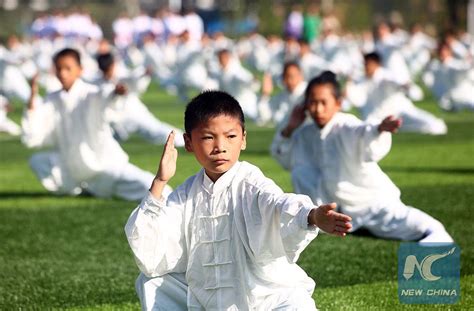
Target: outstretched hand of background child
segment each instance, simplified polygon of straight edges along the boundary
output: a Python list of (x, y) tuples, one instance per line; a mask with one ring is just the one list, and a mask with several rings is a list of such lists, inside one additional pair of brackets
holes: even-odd
[(402, 119), (400, 118), (396, 118), (393, 116), (388, 116), (382, 121), (378, 128), (379, 132), (383, 132), (385, 131), (393, 133), (395, 132), (401, 127), (402, 123)]
[(311, 210), (308, 216), (308, 224), (316, 226), (325, 232), (331, 234), (339, 236), (345, 236), (348, 231), (353, 227), (350, 223), (352, 219), (348, 216), (344, 214), (336, 212), (335, 210), (337, 206), (336, 203), (332, 203), (328, 204), (325, 204)]
[(173, 177), (176, 171), (176, 164), (177, 160), (178, 152), (174, 144), (175, 133), (173, 130), (169, 135), (165, 145), (156, 176), (155, 177), (152, 185), (150, 191), (155, 198), (160, 198), (163, 190), (168, 181)]
[(29, 110), (33, 110), (35, 108), (34, 105), (35, 98), (38, 94), (39, 93), (38, 78), (39, 78), (38, 74), (35, 74), (30, 81), (31, 93), (27, 106), (27, 107)]
[(295, 106), (292, 111), (287, 126), (282, 130), (281, 134), (285, 137), (290, 137), (293, 131), (299, 127), (305, 121), (306, 115), (305, 113), (306, 109), (305, 105), (302, 103)]

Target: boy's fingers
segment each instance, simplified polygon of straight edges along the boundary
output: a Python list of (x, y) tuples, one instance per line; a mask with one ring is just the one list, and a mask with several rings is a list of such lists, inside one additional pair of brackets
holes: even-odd
[(330, 204), (325, 204), (320, 206), (324, 211), (328, 212), (326, 211), (334, 210), (337, 206), (337, 204), (335, 203), (328, 203)]
[(175, 134), (174, 130), (172, 130), (169, 135), (168, 137), (165, 145), (165, 149), (168, 150), (173, 146), (174, 146), (174, 138)]
[(336, 223), (336, 227), (337, 226), (345, 228), (350, 228), (353, 226), (350, 223), (342, 221), (336, 221), (335, 225)]
[(334, 230), (334, 231), (339, 232), (348, 232), (348, 229), (343, 227), (340, 227), (336, 226)]

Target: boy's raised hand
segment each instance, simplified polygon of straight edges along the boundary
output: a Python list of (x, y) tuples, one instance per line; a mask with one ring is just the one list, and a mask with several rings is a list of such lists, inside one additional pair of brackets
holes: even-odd
[(266, 96), (270, 96), (273, 91), (273, 83), (271, 75), (267, 73), (266, 72), (263, 76), (262, 81), (262, 94)]
[(378, 128), (379, 132), (383, 132), (386, 131), (392, 133), (394, 133), (401, 127), (402, 123), (402, 119), (398, 118), (398, 119), (393, 116), (388, 116), (381, 122)]
[(332, 203), (328, 204), (322, 205), (312, 210), (308, 216), (308, 223), (311, 225), (315, 225), (322, 230), (327, 233), (339, 236), (345, 236), (348, 231), (353, 227), (350, 223), (352, 219), (348, 216), (344, 214), (333, 211), (337, 207), (336, 203)]
[(174, 145), (175, 132), (173, 130), (169, 135), (164, 147), (163, 153), (160, 161), (157, 173), (155, 177), (152, 185), (150, 191), (155, 198), (160, 198), (163, 190), (168, 181), (173, 177), (176, 171), (176, 165), (178, 153)]

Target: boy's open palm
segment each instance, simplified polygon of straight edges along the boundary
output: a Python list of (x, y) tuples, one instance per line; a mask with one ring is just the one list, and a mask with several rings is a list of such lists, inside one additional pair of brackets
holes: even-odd
[(331, 234), (339, 236), (345, 236), (347, 232), (351, 229), (352, 225), (349, 223), (352, 219), (348, 216), (344, 214), (334, 211), (337, 205), (334, 203), (322, 205), (317, 208), (313, 209), (310, 213), (309, 218), (309, 223), (318, 227), (325, 232)]
[(169, 181), (174, 175), (176, 171), (176, 164), (177, 160), (178, 152), (174, 144), (175, 133), (173, 130), (169, 135), (165, 145), (161, 159), (156, 177), (159, 181), (165, 182)]

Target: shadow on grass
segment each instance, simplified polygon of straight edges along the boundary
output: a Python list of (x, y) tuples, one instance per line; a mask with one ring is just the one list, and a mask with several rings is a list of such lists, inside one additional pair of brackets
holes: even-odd
[(474, 168), (465, 167), (457, 168), (430, 167), (412, 167), (390, 166), (383, 166), (383, 170), (387, 172), (396, 172), (419, 173), (434, 173), (451, 174), (474, 175)]
[(12, 199), (16, 198), (20, 199), (31, 198), (57, 198), (66, 197), (64, 196), (54, 195), (50, 193), (46, 192), (20, 192), (22, 191), (14, 192), (10, 192), (6, 191), (8, 192), (0, 192), (0, 199)]

